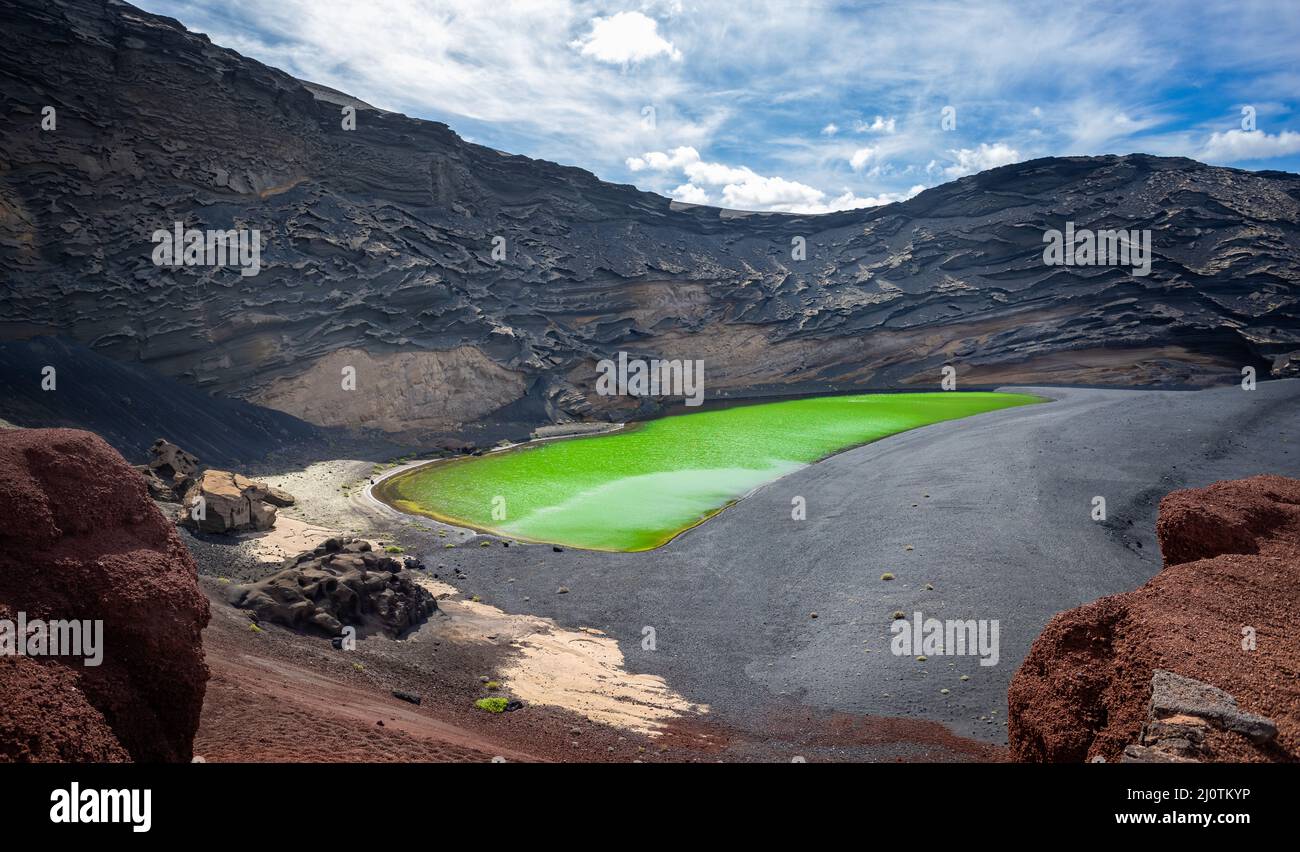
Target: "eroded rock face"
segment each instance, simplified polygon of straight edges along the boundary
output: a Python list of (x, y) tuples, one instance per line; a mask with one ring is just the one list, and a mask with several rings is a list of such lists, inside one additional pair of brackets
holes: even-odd
[[(0, 53), (10, 120), (0, 125), (0, 263), (10, 276), (0, 294), (0, 338), (46, 329), (115, 358), (321, 423), (451, 429), (509, 407), (515, 422), (553, 423), (586, 416), (622, 420), (640, 401), (595, 394), (596, 362), (618, 356), (704, 359), (708, 396), (935, 384), (941, 366), (956, 358), (966, 385), (1046, 382), (1141, 385), (1237, 381), (1242, 366), (1289, 371), (1300, 337), (1300, 176), (1276, 172), (1248, 172), (1144, 155), (1040, 159), (965, 177), (898, 204), (827, 215), (750, 215), (680, 204), (570, 168), (469, 144), (444, 125), (374, 109), (222, 49), (167, 18), (96, 0), (29, 0), (4, 7), (10, 49)], [(259, 275), (241, 278), (238, 269), (158, 268), (147, 235), (178, 223), (199, 229), (258, 228), (265, 241)], [(1155, 258), (1148, 277), (1124, 268), (1044, 265), (1042, 232), (1071, 221), (1081, 230), (1124, 227), (1151, 230)], [(339, 132), (341, 102), (357, 105), (357, 130)], [(58, 132), (40, 131), (41, 109), (58, 109)], [(359, 374), (355, 391), (342, 388), (339, 369), (352, 364)], [(807, 260), (791, 258), (794, 235), (806, 238)], [(506, 259), (493, 258), (494, 237), (505, 238)], [(339, 362), (360, 350), (374, 362)]]
[(368, 541), (329, 539), (316, 548), (286, 561), (283, 569), (258, 582), (232, 587), (228, 597), (234, 606), (250, 610), (259, 621), (273, 622), (298, 630), (315, 630), (329, 636), (339, 636), (344, 626), (358, 627), (359, 631), (379, 630), (392, 637), (399, 637), (437, 610), (436, 601), (428, 591), (414, 582), (403, 561), (373, 551)]
[[(281, 410), (297, 412), (297, 416), (322, 426), (361, 426), (391, 432), (447, 428), (473, 422), (524, 395), (525, 381), (521, 373), (504, 368), (474, 347), (459, 347), (447, 351), (407, 352), (374, 355), (358, 349), (340, 350), (316, 360), (308, 370), (298, 376), (279, 378), (254, 399), (259, 404)], [(356, 390), (339, 393), (341, 371), (349, 366), (356, 371)], [(476, 394), (465, 393), (468, 388), (477, 388)]]
[(1285, 761), (1300, 759), (1300, 682), (1294, 677), (1300, 658), (1293, 638), (1295, 613), (1300, 611), (1300, 480), (1276, 476), (1260, 476), (1169, 493), (1161, 502), (1157, 530), (1165, 565), (1159, 574), (1136, 591), (1108, 597), (1057, 615), (1045, 628), (1011, 682), (1008, 694), (1008, 736), (1015, 758), (1028, 761), (1138, 760)]
[(30, 619), (103, 622), (101, 664), (87, 667), (79, 655), (0, 657), (0, 761), (189, 761), (208, 675), (200, 637), (209, 617), (208, 602), (196, 585), (197, 567), (172, 526), (148, 498), (143, 480), (118, 453), (92, 433), (60, 429), (0, 430), (0, 618), (16, 620), (20, 612)]
[(178, 476), (188, 477), (192, 475), (198, 470), (199, 460), (191, 454), (165, 439), (158, 438), (150, 448), (150, 452), (153, 457), (148, 467), (163, 479), (172, 479)]
[(185, 494), (177, 519), (179, 523), (196, 530), (209, 533), (227, 533), (268, 530), (274, 526), (277, 506), (293, 505), (294, 499), (292, 495), (282, 490), (229, 471), (207, 470), (194, 483)]
[(180, 502), (192, 484), (199, 467), (199, 459), (168, 441), (159, 437), (150, 448), (152, 458), (148, 464), (138, 467), (144, 479), (151, 497), (164, 502)]

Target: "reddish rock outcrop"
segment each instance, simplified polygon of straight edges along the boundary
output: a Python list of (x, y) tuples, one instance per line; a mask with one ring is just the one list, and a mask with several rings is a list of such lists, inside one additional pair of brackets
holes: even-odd
[(101, 664), (88, 667), (81, 656), (0, 656), (0, 761), (189, 761), (208, 674), (200, 636), (209, 619), (208, 602), (197, 587), (195, 564), (173, 527), (148, 498), (144, 481), (119, 454), (93, 433), (64, 429), (0, 430), (0, 619), (15, 621), (22, 612), (27, 619), (103, 621)]
[[(1300, 759), (1300, 649), (1295, 638), (1295, 613), (1300, 612), (1300, 480), (1274, 476), (1261, 476), (1170, 493), (1161, 502), (1156, 530), (1165, 562), (1163, 570), (1143, 587), (1058, 614), (1044, 629), (1012, 681), (1008, 694), (1008, 735), (1013, 756), (1025, 761), (1123, 760), (1126, 747), (1168, 740), (1168, 722), (1177, 715), (1181, 735), (1193, 727), (1200, 740), (1190, 752), (1198, 760), (1249, 761)], [(1153, 679), (1170, 678), (1163, 672), (1200, 682), (1185, 689), (1221, 697), (1205, 706), (1171, 708), (1153, 705)], [(1230, 699), (1242, 718), (1262, 717), (1277, 728), (1275, 737), (1252, 736), (1224, 720), (1220, 705)]]

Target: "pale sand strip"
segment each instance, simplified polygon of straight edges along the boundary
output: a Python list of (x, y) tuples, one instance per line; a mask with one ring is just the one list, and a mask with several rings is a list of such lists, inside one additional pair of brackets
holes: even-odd
[(528, 703), (560, 707), (578, 713), (593, 721), (655, 736), (664, 723), (685, 715), (709, 712), (707, 705), (693, 704), (669, 688), (661, 676), (627, 673), (622, 652), (614, 639), (595, 629), (564, 630), (549, 619), (526, 615), (511, 615), (487, 604), (450, 598), (457, 590), (432, 578), (422, 577), (419, 582), (439, 598), (440, 609), (452, 620), (439, 634), (457, 641), (505, 642), (518, 651), (500, 669), (499, 676), (507, 693)]

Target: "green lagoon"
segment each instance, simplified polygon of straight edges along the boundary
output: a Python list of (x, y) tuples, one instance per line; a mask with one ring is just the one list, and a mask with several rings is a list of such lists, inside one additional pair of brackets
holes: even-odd
[(375, 497), (403, 511), (522, 540), (609, 551), (640, 551), (658, 547), (764, 484), (842, 450), (920, 426), (1045, 400), (1030, 395), (986, 392), (939, 392), (833, 396), (748, 405), (673, 416), (636, 424), (610, 434), (533, 443), (481, 456), (435, 462), (391, 477), (374, 486)]

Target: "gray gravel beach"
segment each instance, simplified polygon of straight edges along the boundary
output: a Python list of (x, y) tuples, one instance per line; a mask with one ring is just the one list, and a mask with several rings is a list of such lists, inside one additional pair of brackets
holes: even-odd
[[(478, 547), (475, 539), (456, 547), (412, 528), (398, 535), (444, 575), (464, 571), (456, 586), (508, 611), (554, 617), (561, 625), (598, 628), (619, 639), (630, 670), (663, 675), (674, 689), (735, 725), (761, 725), (768, 714), (800, 705), (826, 710), (936, 720), (960, 734), (1003, 743), (1006, 685), (1041, 628), (1056, 613), (1103, 596), (1138, 587), (1161, 567), (1153, 526), (1158, 500), (1170, 490), (1261, 473), (1300, 474), (1300, 380), (1262, 383), (1251, 393), (1234, 386), (1193, 392), (1009, 387), (1051, 398), (1051, 404), (1014, 408), (917, 429), (845, 452), (772, 483), (660, 549), (641, 553), (600, 553), (538, 545)], [(933, 656), (923, 662), (890, 653), (889, 628), (895, 611), (945, 619), (998, 620), (1000, 658), (995, 666), (980, 666), (978, 656)], [(807, 520), (791, 520), (791, 499), (799, 495), (807, 500)], [(1107, 520), (1093, 521), (1093, 498), (1106, 499)], [(647, 628), (653, 628), (654, 651), (642, 647)]]

